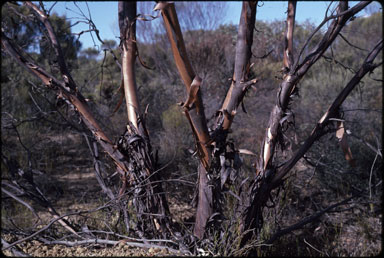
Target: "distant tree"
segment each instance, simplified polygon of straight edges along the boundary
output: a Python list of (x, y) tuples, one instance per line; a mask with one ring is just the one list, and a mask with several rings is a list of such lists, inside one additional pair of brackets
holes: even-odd
[(90, 48), (85, 49), (81, 51), (81, 54), (85, 56), (88, 59), (97, 59), (95, 58), (99, 55), (99, 51), (97, 49), (93, 48), (90, 47)]

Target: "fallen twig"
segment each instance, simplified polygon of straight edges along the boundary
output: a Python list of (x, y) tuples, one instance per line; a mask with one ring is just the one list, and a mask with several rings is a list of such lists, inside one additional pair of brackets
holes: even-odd
[(84, 211), (79, 211), (70, 213), (60, 216), (58, 216), (51, 220), (46, 226), (32, 234), (22, 239), (16, 241), (11, 244), (9, 244), (9, 246), (2, 248), (3, 251), (12, 247), (23, 242), (32, 238), (46, 230), (52, 226), (56, 221), (60, 220), (65, 217), (75, 215), (79, 215), (83, 213), (87, 213), (92, 212), (105, 208), (109, 206), (108, 202), (106, 205), (90, 210)]
[[(31, 256), (27, 254), (19, 250), (20, 249), (16, 247), (12, 247), (10, 251), (17, 257), (29, 257)], [(10, 245), (10, 244), (2, 238), (1, 237), (1, 242), (2, 246), (6, 247), (7, 249)]]

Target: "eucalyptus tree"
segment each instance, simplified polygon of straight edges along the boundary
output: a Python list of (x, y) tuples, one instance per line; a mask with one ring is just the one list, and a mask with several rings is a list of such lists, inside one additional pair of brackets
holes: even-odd
[[(121, 204), (126, 221), (130, 218), (129, 212), (134, 212), (136, 219), (135, 232), (142, 238), (165, 238), (179, 243), (180, 248), (186, 244), (208, 246), (223, 235), (229, 244), (227, 254), (233, 254), (234, 250), (248, 247), (251, 242), (257, 238), (263, 225), (264, 212), (273, 190), (281, 187), (292, 169), (317, 140), (327, 134), (336, 131), (341, 142), (346, 137), (341, 112), (341, 106), (350, 93), (366, 75), (382, 65), (374, 62), (384, 48), (382, 40), (373, 44), (353, 76), (345, 85), (306, 138), (302, 140), (303, 144), (289, 151), (289, 157), (279, 157), (278, 147), (285, 149), (293, 146), (286, 144), (285, 132), (290, 126), (292, 98), (312, 66), (326, 53), (339, 37), (342, 30), (360, 12), (372, 2), (362, 1), (350, 8), (347, 1), (340, 1), (335, 10), (328, 10), (324, 19), (299, 49), (295, 43), (295, 31), (296, 1), (288, 1), (281, 80), (276, 90), (276, 98), (271, 100), (273, 107), (269, 114), (269, 119), (254, 170), (253, 176), (245, 178), (241, 175), (241, 154), (254, 154), (257, 150), (238, 150), (228, 136), (247, 91), (258, 86), (259, 77), (251, 77), (251, 69), (257, 70), (251, 61), (258, 2), (243, 2), (237, 33), (233, 74), (224, 100), (215, 114), (215, 123), (209, 127), (202, 95), (203, 80), (196, 72), (189, 59), (182, 31), (174, 3), (158, 2), (154, 9), (160, 14), (156, 17), (162, 19), (177, 70), (185, 87), (186, 100), (180, 103), (180, 108), (187, 119), (195, 140), (195, 152), (199, 160), (198, 173), (197, 206), (193, 231), (173, 221), (162, 183), (161, 171), (157, 166), (146, 124), (147, 110), (141, 110), (135, 71), (135, 62), (139, 55), (136, 34), (136, 21), (151, 19), (136, 13), (136, 2), (118, 2), (118, 21), (120, 32), (120, 58), (117, 62), (121, 69), (121, 81), (120, 88), (126, 102), (126, 128), (116, 144), (97, 120), (82, 94), (68, 67), (66, 58), (50, 18), (42, 7), (30, 2), (23, 3), (34, 15), (36, 23), (44, 29), (55, 57), (55, 64), (60, 72), (59, 76), (51, 74), (30, 56), (25, 51), (6, 29), (2, 27), (2, 50), (27, 70), (42, 80), (46, 86), (75, 109), (94, 138), (114, 162), (121, 181), (120, 191), (116, 193), (105, 190), (111, 200)], [(308, 219), (303, 220), (297, 227), (310, 222), (330, 209), (347, 202), (343, 201), (328, 208)], [(352, 161), (350, 150), (345, 141), (342, 147), (347, 160)], [(325, 30), (315, 45), (312, 41), (320, 30)], [(292, 227), (278, 232), (277, 237), (296, 228)], [(135, 211), (128, 210), (131, 200)], [(308, 51), (309, 45), (314, 47)]]

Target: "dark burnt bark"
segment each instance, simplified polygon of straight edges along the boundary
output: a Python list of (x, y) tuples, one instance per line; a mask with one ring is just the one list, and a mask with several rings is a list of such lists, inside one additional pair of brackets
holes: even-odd
[(122, 79), (126, 102), (128, 118), (127, 130), (121, 137), (118, 144), (118, 148), (124, 155), (129, 164), (128, 171), (121, 174), (123, 186), (120, 192), (120, 198), (125, 192), (128, 196), (133, 195), (133, 204), (136, 210), (136, 214), (138, 218), (138, 229), (141, 235), (154, 237), (158, 235), (165, 237), (169, 237), (170, 230), (169, 213), (169, 209), (161, 183), (161, 175), (156, 171), (156, 165), (153, 159), (151, 146), (148, 133), (145, 126), (145, 121), (140, 113), (135, 74), (135, 62), (137, 53), (136, 38), (136, 2), (119, 2), (118, 7), (118, 12), (120, 32), (122, 59)]
[[(46, 14), (33, 4), (27, 1), (26, 5), (33, 10), (49, 32), (50, 39), (58, 59), (64, 62), (58, 62), (63, 78), (63, 82), (57, 79), (46, 71), (10, 39), (2, 32), (2, 48), (20, 64), (33, 74), (42, 80), (47, 87), (56, 93), (58, 97), (66, 100), (77, 110), (85, 125), (92, 133), (98, 142), (114, 161), (118, 171), (122, 177), (122, 188), (120, 192), (120, 199), (127, 189), (128, 184), (132, 183), (135, 187), (128, 193), (141, 193), (136, 195), (136, 206), (141, 215), (145, 217), (145, 225), (138, 228), (142, 233), (152, 237), (157, 236), (169, 236), (170, 228), (168, 215), (169, 211), (165, 196), (160, 184), (161, 181), (159, 173), (154, 173), (156, 168), (152, 158), (152, 154), (150, 145), (142, 118), (138, 116), (137, 122), (139, 129), (144, 128), (140, 133), (130, 120), (128, 128), (131, 130), (122, 136), (121, 144), (115, 145), (106, 134), (97, 121), (91, 111), (85, 99), (77, 89), (76, 83), (72, 79), (66, 67), (65, 61), (62, 55), (60, 44), (56, 39), (55, 33)], [(136, 52), (134, 52), (129, 62), (136, 56)], [(127, 151), (129, 148), (133, 153)]]

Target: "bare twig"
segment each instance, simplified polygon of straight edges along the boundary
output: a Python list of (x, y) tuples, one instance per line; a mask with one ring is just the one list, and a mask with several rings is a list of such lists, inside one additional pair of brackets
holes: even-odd
[(20, 203), (26, 207), (39, 219), (40, 219), (40, 218), (36, 212), (33, 208), (32, 206), (31, 206), (27, 203), (22, 200), (12, 193), (6, 190), (5, 188), (1, 187), (2, 192), (3, 192)]
[[(304, 242), (313, 249), (318, 252), (322, 254), (323, 254), (325, 253), (321, 251), (316, 248), (306, 241), (305, 237), (304, 240)], [(326, 254), (328, 257), (330, 256), (326, 253)]]
[[(12, 246), (11, 251), (16, 257), (29, 257), (31, 256), (23, 252), (17, 247), (13, 247)], [(7, 248), (11, 245), (10, 244), (2, 238), (1, 237), (1, 242), (2, 246), (3, 246)]]
[[(365, 145), (375, 153), (377, 154), (375, 155), (379, 155), (382, 159), (382, 147), (381, 149), (379, 145), (377, 148), (372, 145), (363, 139), (351, 133), (348, 135), (356, 139), (361, 142)], [(348, 110), (343, 110), (344, 112)]]
[(93, 142), (93, 149), (90, 142), (90, 141), (85, 133), (83, 133), (83, 135), (86, 141), (92, 156), (93, 157), (94, 165), (95, 170), (94, 170), (96, 178), (103, 191), (111, 200), (115, 199), (115, 196), (110, 188), (106, 186), (100, 170), (100, 163), (98, 155), (98, 151), (96, 142)]
[(327, 111), (318, 122), (311, 134), (306, 140), (302, 146), (296, 151), (291, 159), (285, 163), (282, 167), (278, 169), (273, 179), (273, 183), (274, 187), (280, 183), (282, 179), (288, 172), (296, 163), (307, 151), (317, 139), (319, 139), (324, 133), (324, 129), (328, 122), (330, 118), (334, 118), (339, 108), (344, 101), (350, 93), (361, 80), (368, 72), (372, 72), (378, 65), (373, 63), (374, 60), (379, 53), (383, 47), (383, 40), (380, 40), (368, 55), (360, 68), (353, 78), (349, 81), (330, 106)]
[(378, 156), (378, 151), (375, 156), (374, 160), (371, 166), (369, 180), (369, 186), (368, 184), (369, 190), (369, 198), (372, 199), (372, 176), (374, 167)]
[(64, 218), (65, 217), (76, 215), (79, 215), (84, 213), (88, 213), (100, 210), (110, 206), (110, 204), (108, 203), (104, 205), (91, 210), (84, 211), (80, 211), (68, 213), (64, 215), (59, 216), (51, 220), (46, 226), (32, 234), (22, 239), (16, 241), (11, 244), (8, 244), (10, 245), (1, 249), (4, 250), (5, 250), (10, 248), (16, 245), (26, 241), (38, 235), (51, 227), (55, 222), (60, 220)]

